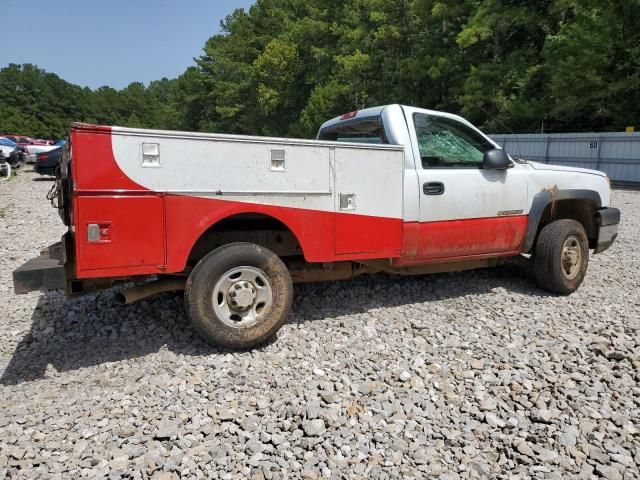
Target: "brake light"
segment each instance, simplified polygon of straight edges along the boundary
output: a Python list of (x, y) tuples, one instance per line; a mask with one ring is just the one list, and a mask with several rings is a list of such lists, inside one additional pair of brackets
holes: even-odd
[(37, 156), (37, 160), (40, 161), (46, 160), (50, 157), (46, 154), (41, 154)]
[(358, 112), (357, 110), (347, 113), (346, 113), (341, 116), (340, 115), (340, 120), (346, 120), (351, 119), (357, 116)]

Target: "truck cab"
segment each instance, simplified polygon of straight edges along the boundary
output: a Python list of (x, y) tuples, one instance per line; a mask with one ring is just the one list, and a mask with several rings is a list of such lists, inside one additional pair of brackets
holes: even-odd
[(404, 145), (404, 200), (403, 219), (405, 226), (403, 257), (393, 262), (398, 266), (442, 259), (452, 259), (472, 256), (507, 255), (531, 252), (540, 228), (559, 216), (580, 221), (586, 229), (590, 247), (597, 252), (606, 250), (615, 237), (612, 227), (601, 233), (599, 227), (618, 218), (616, 211), (607, 209), (611, 199), (610, 183), (605, 173), (593, 170), (541, 164), (503, 155), (503, 163), (486, 162), (502, 148), (490, 138), (463, 118), (453, 114), (399, 105), (389, 105), (348, 113), (323, 123), (317, 135), (318, 140)]

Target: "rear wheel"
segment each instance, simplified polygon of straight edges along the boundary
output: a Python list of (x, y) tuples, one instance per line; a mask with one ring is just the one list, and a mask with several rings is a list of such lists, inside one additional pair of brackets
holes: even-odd
[(281, 259), (268, 249), (249, 243), (233, 243), (221, 247), (208, 254), (198, 263), (188, 278), (185, 290), (185, 302), (187, 313), (196, 330), (209, 342), (228, 348), (239, 349), (249, 348), (259, 345), (275, 335), (285, 321), (290, 309), (293, 295), (293, 289), (290, 274)]
[(565, 295), (572, 293), (580, 286), (586, 273), (589, 259), (589, 245), (585, 230), (581, 224), (575, 220), (563, 219), (552, 222), (545, 226), (539, 234), (533, 257), (534, 272), (537, 283), (540, 287), (550, 292)]

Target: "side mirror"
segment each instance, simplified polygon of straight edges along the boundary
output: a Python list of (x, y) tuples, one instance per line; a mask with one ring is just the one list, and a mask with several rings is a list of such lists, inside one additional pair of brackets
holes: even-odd
[(493, 149), (488, 151), (484, 154), (483, 161), (483, 169), (492, 170), (502, 170), (513, 167), (513, 165), (507, 153), (502, 149)]

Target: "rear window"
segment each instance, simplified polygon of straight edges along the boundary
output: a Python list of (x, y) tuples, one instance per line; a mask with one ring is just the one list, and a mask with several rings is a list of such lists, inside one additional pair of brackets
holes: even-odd
[(377, 144), (388, 144), (381, 119), (378, 116), (373, 118), (367, 118), (345, 121), (325, 128), (320, 131), (318, 136), (318, 140), (356, 143)]

